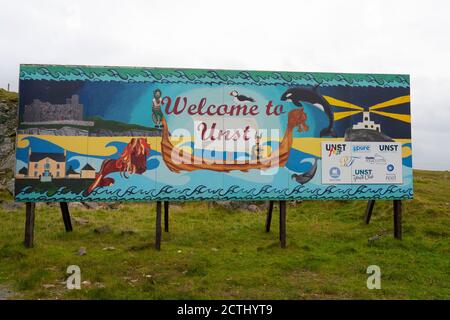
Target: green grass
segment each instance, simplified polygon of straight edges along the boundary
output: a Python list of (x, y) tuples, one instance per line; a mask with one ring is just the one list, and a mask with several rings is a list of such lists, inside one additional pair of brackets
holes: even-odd
[(4, 101), (6, 102), (8, 106), (14, 107), (17, 104), (18, 100), (18, 93), (16, 92), (7, 91), (7, 90), (0, 88), (0, 101)]
[[(6, 286), (18, 293), (15, 298), (38, 299), (300, 299), (448, 299), (450, 291), (450, 176), (449, 172), (415, 171), (415, 201), (404, 201), (403, 241), (393, 239), (392, 202), (377, 201), (370, 226), (362, 223), (366, 203), (361, 201), (306, 201), (296, 206), (288, 205), (287, 220), (287, 249), (279, 249), (276, 210), (271, 233), (264, 233), (265, 212), (256, 213), (210, 209), (206, 203), (175, 204), (171, 208), (170, 233), (163, 233), (162, 251), (153, 250), (155, 213), (154, 204), (124, 204), (117, 210), (93, 210), (72, 209), (72, 217), (85, 217), (90, 220), (88, 225), (74, 225), (74, 232), (65, 234), (58, 207), (37, 207), (35, 242), (35, 248), (26, 250), (22, 245), (25, 210), (7, 211), (0, 209), (0, 286)], [(82, 281), (89, 281), (92, 285), (82, 285), (82, 290), (67, 290), (63, 283), (67, 276), (66, 269), (72, 263), (81, 267)], [(373, 264), (380, 266), (382, 290), (368, 290), (366, 268)], [(101, 234), (95, 233), (94, 228), (108, 224), (113, 231)], [(82, 257), (75, 255), (80, 247), (86, 247), (88, 253)], [(377, 234), (384, 234), (380, 239), (370, 243), (368, 239)], [(111, 246), (117, 249), (108, 251), (102, 249)], [(132, 229), (135, 233), (122, 233)], [(3, 193), (3, 199), (9, 198)]]

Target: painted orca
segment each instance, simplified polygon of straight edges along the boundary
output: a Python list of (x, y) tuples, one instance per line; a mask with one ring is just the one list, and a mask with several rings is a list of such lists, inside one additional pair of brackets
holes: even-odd
[(317, 159), (316, 157), (314, 163), (312, 166), (307, 172), (299, 174), (294, 174), (290, 177), (295, 180), (302, 185), (310, 181), (314, 176), (317, 170)]
[(234, 90), (230, 92), (230, 96), (233, 96), (235, 101), (235, 102), (239, 103), (246, 102), (255, 102), (255, 100), (253, 98), (245, 96), (246, 95), (241, 95), (235, 90)]
[(281, 98), (282, 101), (287, 101), (291, 102), (298, 107), (303, 107), (302, 102), (307, 102), (313, 105), (317, 108), (323, 111), (327, 116), (329, 120), (329, 124), (327, 128), (322, 129), (320, 133), (320, 137), (326, 136), (337, 137), (337, 135), (333, 128), (334, 122), (334, 115), (328, 102), (321, 95), (316, 92), (318, 87), (317, 85), (313, 90), (309, 89), (298, 87), (291, 88), (284, 92)]

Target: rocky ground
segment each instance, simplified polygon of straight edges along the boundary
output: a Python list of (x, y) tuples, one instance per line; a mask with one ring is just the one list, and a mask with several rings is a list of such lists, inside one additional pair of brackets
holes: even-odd
[(5, 188), (12, 192), (14, 183), (13, 176), (13, 169), (15, 162), (14, 152), (15, 144), (15, 132), (17, 125), (17, 113), (18, 97), (17, 93), (10, 92), (0, 89), (0, 188), (4, 189)]
[(15, 294), (12, 290), (6, 287), (2, 286), (0, 286), (0, 300), (6, 300), (13, 297)]
[[(12, 194), (14, 182), (12, 169), (14, 166), (15, 160), (14, 156), (15, 138), (15, 131), (17, 123), (16, 119), (17, 117), (17, 108), (18, 98), (17, 93), (8, 92), (0, 88), (0, 189), (7, 189)], [(0, 300), (5, 300), (12, 297), (16, 294), (8, 287), (0, 285)], [(8, 207), (13, 210), (19, 206), (12, 201), (4, 201), (0, 200), (3, 208)]]

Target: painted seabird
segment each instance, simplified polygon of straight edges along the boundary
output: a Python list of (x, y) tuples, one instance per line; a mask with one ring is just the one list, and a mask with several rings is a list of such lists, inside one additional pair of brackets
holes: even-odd
[(251, 102), (255, 102), (255, 99), (248, 97), (244, 95), (240, 95), (236, 90), (234, 90), (230, 92), (230, 96), (233, 96), (236, 103)]

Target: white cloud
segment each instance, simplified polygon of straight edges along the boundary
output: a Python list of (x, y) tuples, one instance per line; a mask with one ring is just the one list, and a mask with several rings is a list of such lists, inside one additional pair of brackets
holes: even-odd
[(450, 43), (448, 39), (450, 2), (442, 0), (419, 1), (331, 1), (194, 1), (95, 1), (89, 0), (69, 1), (43, 0), (14, 1), (0, 0), (0, 87), (6, 87), (9, 82), (15, 91), (18, 86), (19, 63), (41, 63), (183, 67), (271, 70), (379, 73), (411, 73), (414, 147), (415, 167), (450, 169), (450, 151), (442, 147), (442, 143), (448, 143), (450, 114), (450, 90)]

